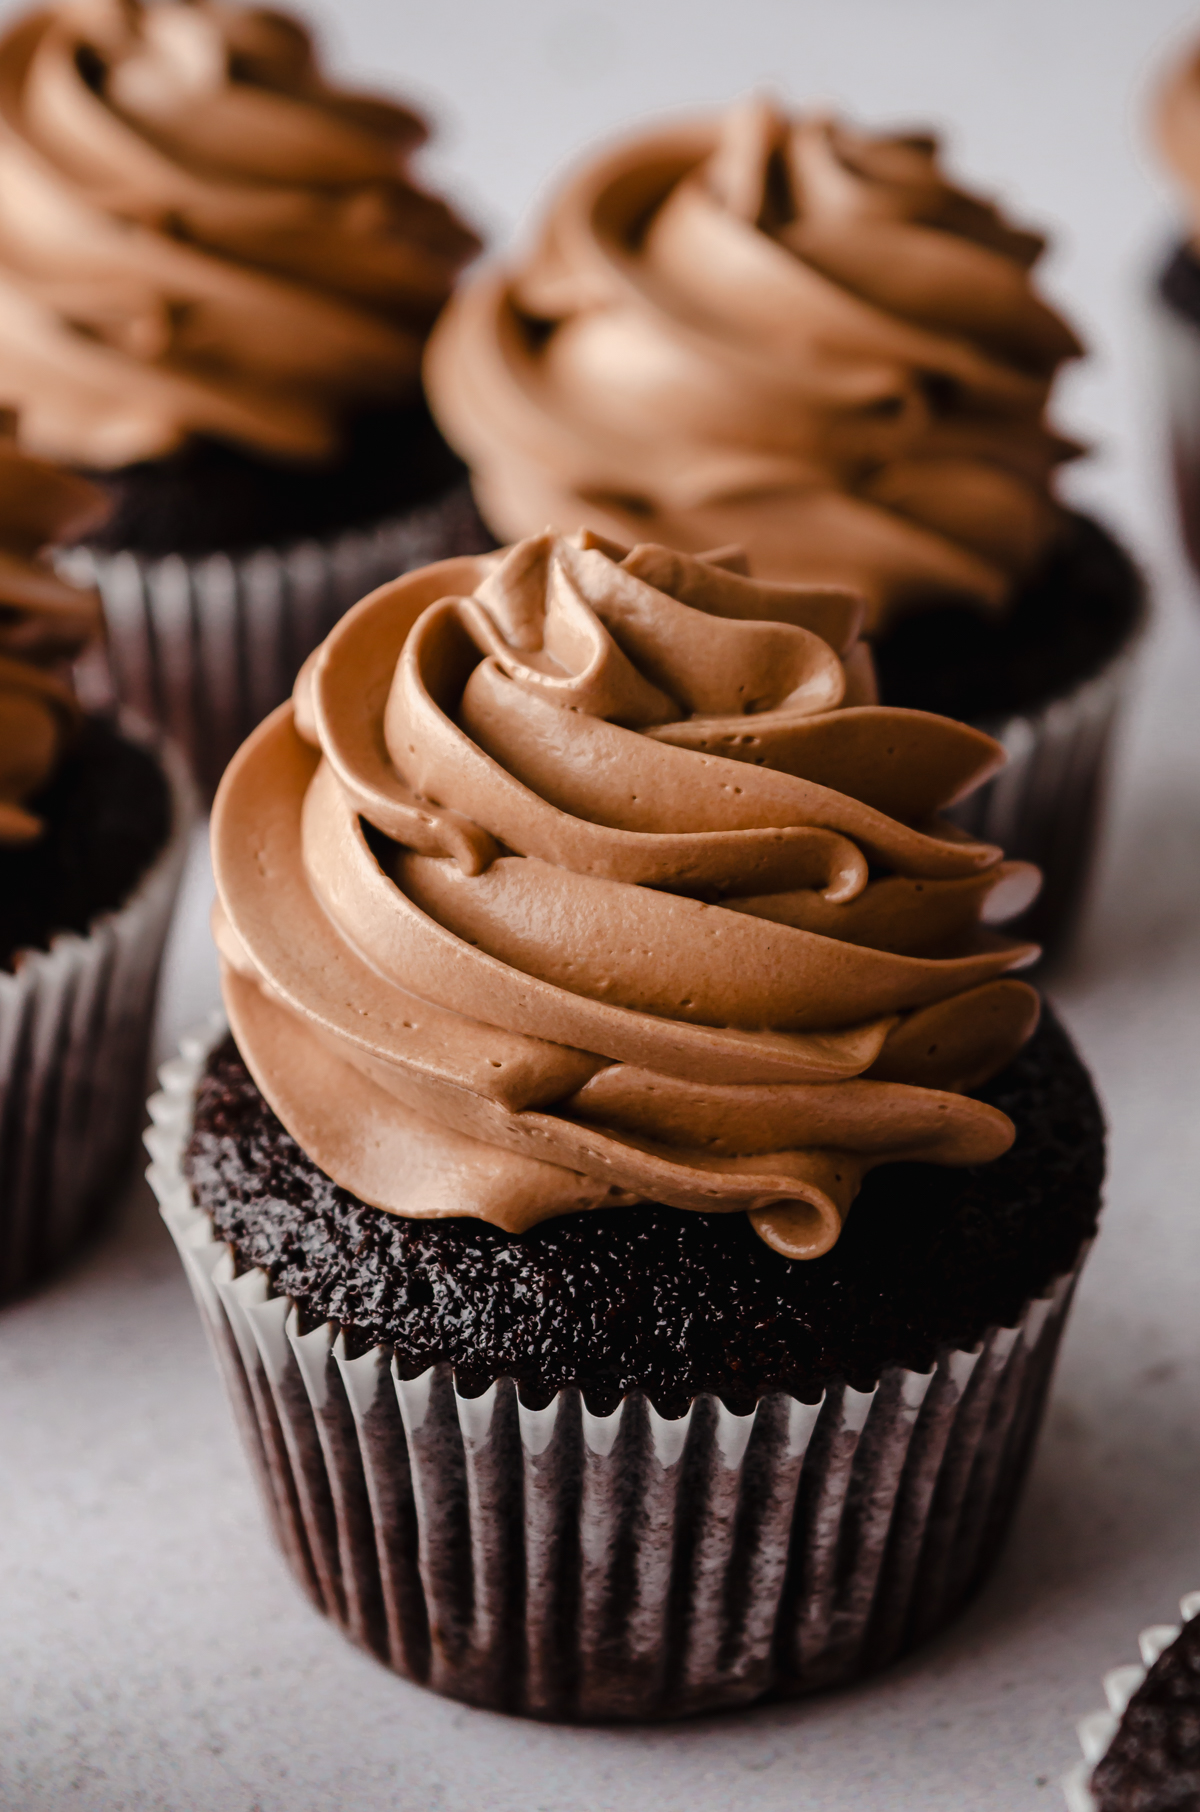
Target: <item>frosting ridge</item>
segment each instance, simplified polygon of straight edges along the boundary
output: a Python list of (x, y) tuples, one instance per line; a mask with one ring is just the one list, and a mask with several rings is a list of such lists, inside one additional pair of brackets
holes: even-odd
[(70, 680), (70, 664), (101, 629), (101, 605), (97, 594), (60, 579), (42, 550), (87, 528), (103, 515), (106, 504), (99, 490), (82, 479), (23, 453), (17, 445), (15, 416), (0, 411), (0, 844), (21, 844), (39, 837), (43, 825), (26, 804), (50, 779), (77, 732), (82, 717)]
[(791, 1257), (814, 1257), (833, 1244), (866, 1169), (895, 1159), (984, 1162), (1011, 1143), (1011, 1122), (964, 1092), (1004, 1065), (1036, 1023), (1036, 994), (1009, 974), (1037, 953), (992, 928), (1031, 899), (1038, 874), (940, 820), (941, 809), (996, 769), (1000, 748), (968, 725), (876, 704), (859, 600), (841, 590), (756, 581), (733, 549), (705, 558), (546, 531), (494, 556), (447, 561), (384, 586), (349, 613), (303, 670), (294, 695), (241, 749), (218, 792), (212, 831), (224, 992), (237, 1043), (271, 1106), (317, 1164), (367, 1202), (400, 1214), (480, 1215), (516, 1232), (554, 1213), (649, 1199), (703, 1211), (746, 1211), (767, 1243)]
[(279, 457), (320, 458), (335, 451), (347, 411), (416, 393), (425, 336), (461, 265), (479, 249), (474, 235), (413, 180), (406, 161), (427, 134), (416, 115), (389, 102), (341, 90), (320, 75), (306, 31), (284, 14), (210, 0), (158, 5), (150, 0), (65, 0), (21, 17), (0, 39), (0, 391), (21, 405), (23, 439), (36, 452), (86, 466), (111, 467), (168, 452), (191, 433), (213, 434)]
[(998, 610), (1053, 542), (1061, 517), (1050, 488), (1057, 464), (1078, 450), (1047, 427), (1043, 413), (1057, 368), (1082, 349), (1071, 329), (1038, 295), (1029, 276), (1044, 241), (1010, 225), (995, 207), (953, 186), (941, 169), (934, 138), (867, 136), (818, 115), (789, 116), (762, 100), (624, 141), (586, 163), (553, 199), (533, 251), (510, 266), (483, 271), (454, 297), (427, 349), (427, 388), (445, 434), (470, 463), (483, 513), (503, 539), (582, 522), (620, 540), (653, 540), (695, 553), (732, 541), (746, 546), (763, 577), (850, 585), (867, 599), (869, 633), (900, 610), (945, 598)]

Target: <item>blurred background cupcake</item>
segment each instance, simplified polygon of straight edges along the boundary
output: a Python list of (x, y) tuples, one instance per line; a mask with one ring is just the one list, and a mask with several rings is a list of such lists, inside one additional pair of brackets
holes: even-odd
[(1200, 240), (1200, 48), (1200, 43), (1175, 63), (1158, 98), (1153, 122), (1159, 147), (1176, 182), (1185, 218), (1185, 235), (1174, 247), (1158, 277), (1156, 322), (1160, 344), (1173, 469), (1181, 531), (1192, 564), (1200, 570), (1200, 257), (1196, 251)]
[(20, 405), (23, 444), (95, 477), (112, 502), (107, 525), (82, 536), (65, 569), (102, 591), (116, 696), (172, 730), (209, 790), (245, 733), (286, 694), (299, 664), (344, 608), (379, 582), (478, 531), (457, 463), (434, 428), (422, 398), (419, 367), (426, 335), (461, 266), (479, 247), (474, 235), (408, 171), (426, 128), (405, 108), (326, 83), (304, 29), (285, 15), (228, 4), (88, 0), (26, 13), (0, 38), (0, 393)]
[(1084, 1759), (1063, 1782), (1069, 1812), (1186, 1812), (1200, 1804), (1200, 1592), (1190, 1592), (1179, 1603), (1181, 1623), (1153, 1625), (1141, 1631), (1138, 1641), (1140, 1661), (1118, 1665), (1103, 1677), (1107, 1707), (1082, 1719), (1078, 1728)]
[(931, 137), (872, 136), (756, 100), (620, 141), (585, 164), (553, 197), (531, 253), (469, 281), (446, 312), (426, 355), (430, 398), (446, 435), (469, 462), (481, 512), (499, 539), (581, 523), (625, 540), (657, 540), (692, 552), (739, 544), (765, 577), (848, 586), (863, 596), (884, 700), (982, 723), (1007, 746), (1009, 768), (966, 809), (970, 829), (1041, 865), (1046, 885), (1024, 928), (1048, 944), (1062, 938), (1072, 919), (1093, 846), (1103, 756), (1141, 602), (1139, 579), (1125, 554), (1100, 526), (1056, 501), (1054, 473), (1078, 449), (1049, 428), (1044, 414), (1057, 370), (1083, 350), (1070, 327), (1038, 295), (1030, 274), (1044, 243), (947, 179)]
[(160, 960), (182, 863), (190, 812), (190, 787), (179, 758), (162, 749), (146, 727), (84, 714), (71, 687), (71, 664), (102, 631), (99, 598), (59, 578), (42, 552), (47, 545), (94, 528), (104, 514), (105, 498), (93, 485), (19, 451), (10, 414), (0, 432), (0, 1298), (15, 1294), (69, 1254), (95, 1223), (132, 1155), (142, 1118), (142, 1093)]
[(1074, 1283), (1096, 1223), (1104, 1164), (1102, 1119), (1086, 1068), (1018, 970), (1035, 951), (993, 928), (1027, 905), (1037, 873), (943, 824), (939, 810), (992, 773), (1000, 751), (968, 725), (871, 704), (858, 601), (821, 588), (767, 583), (670, 550), (545, 533), (494, 556), (443, 562), (385, 586), (347, 615), (227, 771), (213, 811), (216, 924), (228, 1025), (190, 1042), (153, 1105), (151, 1178), (196, 1290), (281, 1546), (310, 1597), (360, 1643), (405, 1675), (470, 1702), (542, 1717), (649, 1719), (839, 1685), (881, 1666), (943, 1624), (981, 1582), (1001, 1545), (1029, 1460)]

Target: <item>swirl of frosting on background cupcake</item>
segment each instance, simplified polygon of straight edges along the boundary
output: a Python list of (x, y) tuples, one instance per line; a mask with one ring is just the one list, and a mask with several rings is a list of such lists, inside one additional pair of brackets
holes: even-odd
[(843, 592), (752, 580), (737, 555), (694, 558), (649, 545), (627, 551), (586, 532), (567, 539), (545, 532), (497, 555), (443, 562), (385, 586), (350, 612), (304, 669), (295, 696), (242, 747), (219, 792), (212, 829), (226, 1000), (236, 1041), (267, 1100), (312, 1160), (367, 1203), (407, 1216), (477, 1215), (515, 1232), (562, 1212), (649, 1200), (701, 1211), (746, 1211), (767, 1243), (793, 1258), (815, 1257), (833, 1244), (866, 1170), (895, 1159), (967, 1165), (997, 1157), (1014, 1135), (1007, 1117), (965, 1092), (1004, 1066), (1034, 1027), (1037, 995), (1007, 974), (1036, 953), (990, 928), (1029, 902), (1038, 874), (939, 820), (938, 811), (996, 769), (999, 746), (965, 724), (875, 704), (858, 600)]
[(760, 100), (619, 144), (585, 166), (555, 197), (531, 256), (483, 273), (458, 292), (427, 352), (427, 387), (444, 433), (471, 464), (481, 510), (501, 539), (581, 523), (622, 539), (651, 539), (689, 551), (738, 542), (766, 578), (849, 584), (867, 599), (869, 633), (894, 612), (947, 599), (998, 610), (1047, 553), (1062, 519), (1050, 483), (1057, 465), (1076, 449), (1049, 429), (1043, 415), (1057, 367), (1082, 350), (1072, 331), (1039, 297), (1029, 275), (1044, 242), (946, 180), (933, 138), (865, 136), (819, 116), (791, 117)]
[(1192, 247), (1200, 245), (1200, 43), (1173, 65), (1159, 97), (1156, 112), (1156, 124), (1159, 141), (1168, 164), (1179, 181), (1189, 213)]
[(26, 844), (41, 834), (42, 822), (26, 807), (51, 778), (77, 735), (82, 716), (69, 679), (69, 665), (100, 630), (101, 608), (97, 593), (60, 580), (42, 550), (86, 529), (102, 516), (107, 504), (98, 489), (82, 479), (26, 455), (18, 448), (14, 413), (0, 411), (0, 845)]
[(32, 450), (79, 465), (108, 468), (167, 453), (192, 433), (218, 436), (274, 456), (318, 459), (336, 452), (344, 418), (355, 409), (417, 394), (421, 353), (430, 325), (477, 241), (443, 204), (415, 185), (406, 163), (426, 128), (406, 109), (329, 85), (319, 72), (303, 28), (278, 13), (207, 0), (144, 5), (143, 0), (80, 0), (26, 14), (0, 40), (0, 391), (21, 405), (23, 438)]

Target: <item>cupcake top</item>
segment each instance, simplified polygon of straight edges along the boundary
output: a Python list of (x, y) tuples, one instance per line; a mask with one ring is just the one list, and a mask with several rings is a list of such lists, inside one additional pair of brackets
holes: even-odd
[(832, 1245), (866, 1170), (897, 1159), (972, 1165), (1000, 1155), (1014, 1136), (1008, 1117), (965, 1093), (1007, 1063), (1036, 1023), (1037, 995), (1007, 974), (1037, 953), (989, 928), (1030, 900), (1038, 875), (938, 819), (937, 813), (996, 769), (1003, 755), (992, 739), (956, 721), (876, 705), (859, 601), (845, 592), (753, 580), (736, 552), (707, 558), (546, 532), (492, 556), (444, 562), (398, 580), (354, 608), (304, 667), (294, 701), (262, 725), (230, 766), (213, 811), (213, 846), (226, 1003), (239, 1049), (276, 1115), (323, 1171), (369, 1204), (408, 1216), (476, 1215), (514, 1232), (556, 1213), (649, 1201), (710, 1212), (745, 1211), (767, 1243), (793, 1258), (815, 1257)]
[(59, 579), (42, 550), (84, 530), (104, 514), (105, 501), (94, 485), (23, 453), (17, 445), (15, 415), (0, 413), (0, 845), (29, 843), (41, 834), (42, 824), (26, 805), (48, 782), (76, 735), (82, 717), (69, 678), (69, 666), (100, 628), (101, 610), (97, 594)]
[(319, 459), (336, 453), (345, 418), (356, 409), (416, 394), (425, 336), (461, 265), (479, 248), (475, 236), (408, 174), (407, 157), (426, 135), (420, 119), (397, 105), (334, 87), (319, 73), (306, 31), (283, 14), (209, 0), (155, 4), (136, 0), (77, 0), (25, 14), (0, 39), (0, 392), (20, 403), (22, 437), (31, 450), (81, 466), (110, 468), (167, 453), (192, 434), (214, 435), (272, 456)]
[(949, 599), (997, 610), (1048, 551), (1061, 519), (1051, 491), (1055, 467), (1075, 449), (1045, 425), (1046, 399), (1059, 364), (1082, 350), (1070, 327), (1039, 297), (1030, 275), (1044, 242), (947, 180), (932, 137), (863, 135), (822, 116), (792, 116), (760, 99), (624, 141), (585, 164), (554, 196), (531, 254), (484, 272), (459, 292), (432, 339), (427, 358), (428, 391), (445, 434), (471, 464), (483, 513), (504, 538), (580, 523), (625, 540), (653, 539), (692, 552), (737, 541), (766, 578), (849, 584), (867, 599), (869, 633), (902, 609)]

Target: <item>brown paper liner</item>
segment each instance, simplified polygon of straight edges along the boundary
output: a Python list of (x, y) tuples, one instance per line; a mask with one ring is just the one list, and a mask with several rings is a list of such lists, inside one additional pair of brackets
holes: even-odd
[(1101, 828), (1109, 757), (1118, 710), (1132, 670), (1137, 635), (1099, 674), (1037, 711), (978, 724), (1005, 747), (1007, 763), (994, 778), (947, 814), (976, 837), (1003, 847), (1006, 857), (1033, 862), (1042, 870), (1043, 886), (1031, 909), (1005, 930), (1039, 942), (1050, 957), (1062, 953), (1074, 931), (1085, 897)]
[(948, 1351), (929, 1374), (891, 1367), (867, 1393), (837, 1384), (813, 1404), (773, 1391), (744, 1416), (703, 1394), (678, 1421), (661, 1417), (642, 1392), (631, 1392), (610, 1416), (592, 1415), (578, 1389), (562, 1390), (544, 1410), (526, 1408), (508, 1377), (474, 1398), (460, 1396), (448, 1364), (408, 1378), (385, 1346), (351, 1358), (334, 1323), (302, 1332), (296, 1309), (257, 1268), (236, 1276), (232, 1253), (194, 1202), (181, 1169), (197, 1080), (222, 1024), (187, 1040), (151, 1103), (150, 1179), (183, 1259), (280, 1547), (309, 1598), (354, 1641), (406, 1677), (476, 1705), (557, 1720), (656, 1720), (841, 1685), (885, 1664), (942, 1625), (979, 1585), (1005, 1534), (1031, 1451), (1080, 1261), (1011, 1328), (993, 1328), (975, 1352)]
[(98, 587), (104, 604), (111, 681), (116, 700), (166, 730), (188, 757), (206, 800), (210, 800), (231, 756), (260, 721), (289, 695), (299, 667), (349, 607), (383, 582), (429, 562), (491, 547), (465, 482), (438, 499), (397, 516), (323, 540), (196, 557), (177, 555), (149, 558), (130, 551), (113, 553), (82, 547), (61, 551), (57, 563), (68, 578)]
[(160, 964), (195, 810), (194, 792), (181, 757), (146, 727), (123, 715), (121, 733), (156, 755), (172, 789), (172, 824), (164, 847), (121, 909), (96, 918), (86, 935), (60, 933), (45, 950), (18, 952), (13, 972), (0, 971), (0, 1300), (15, 1295), (63, 1260), (89, 1235), (133, 1155), (144, 1112), (143, 1094)]

